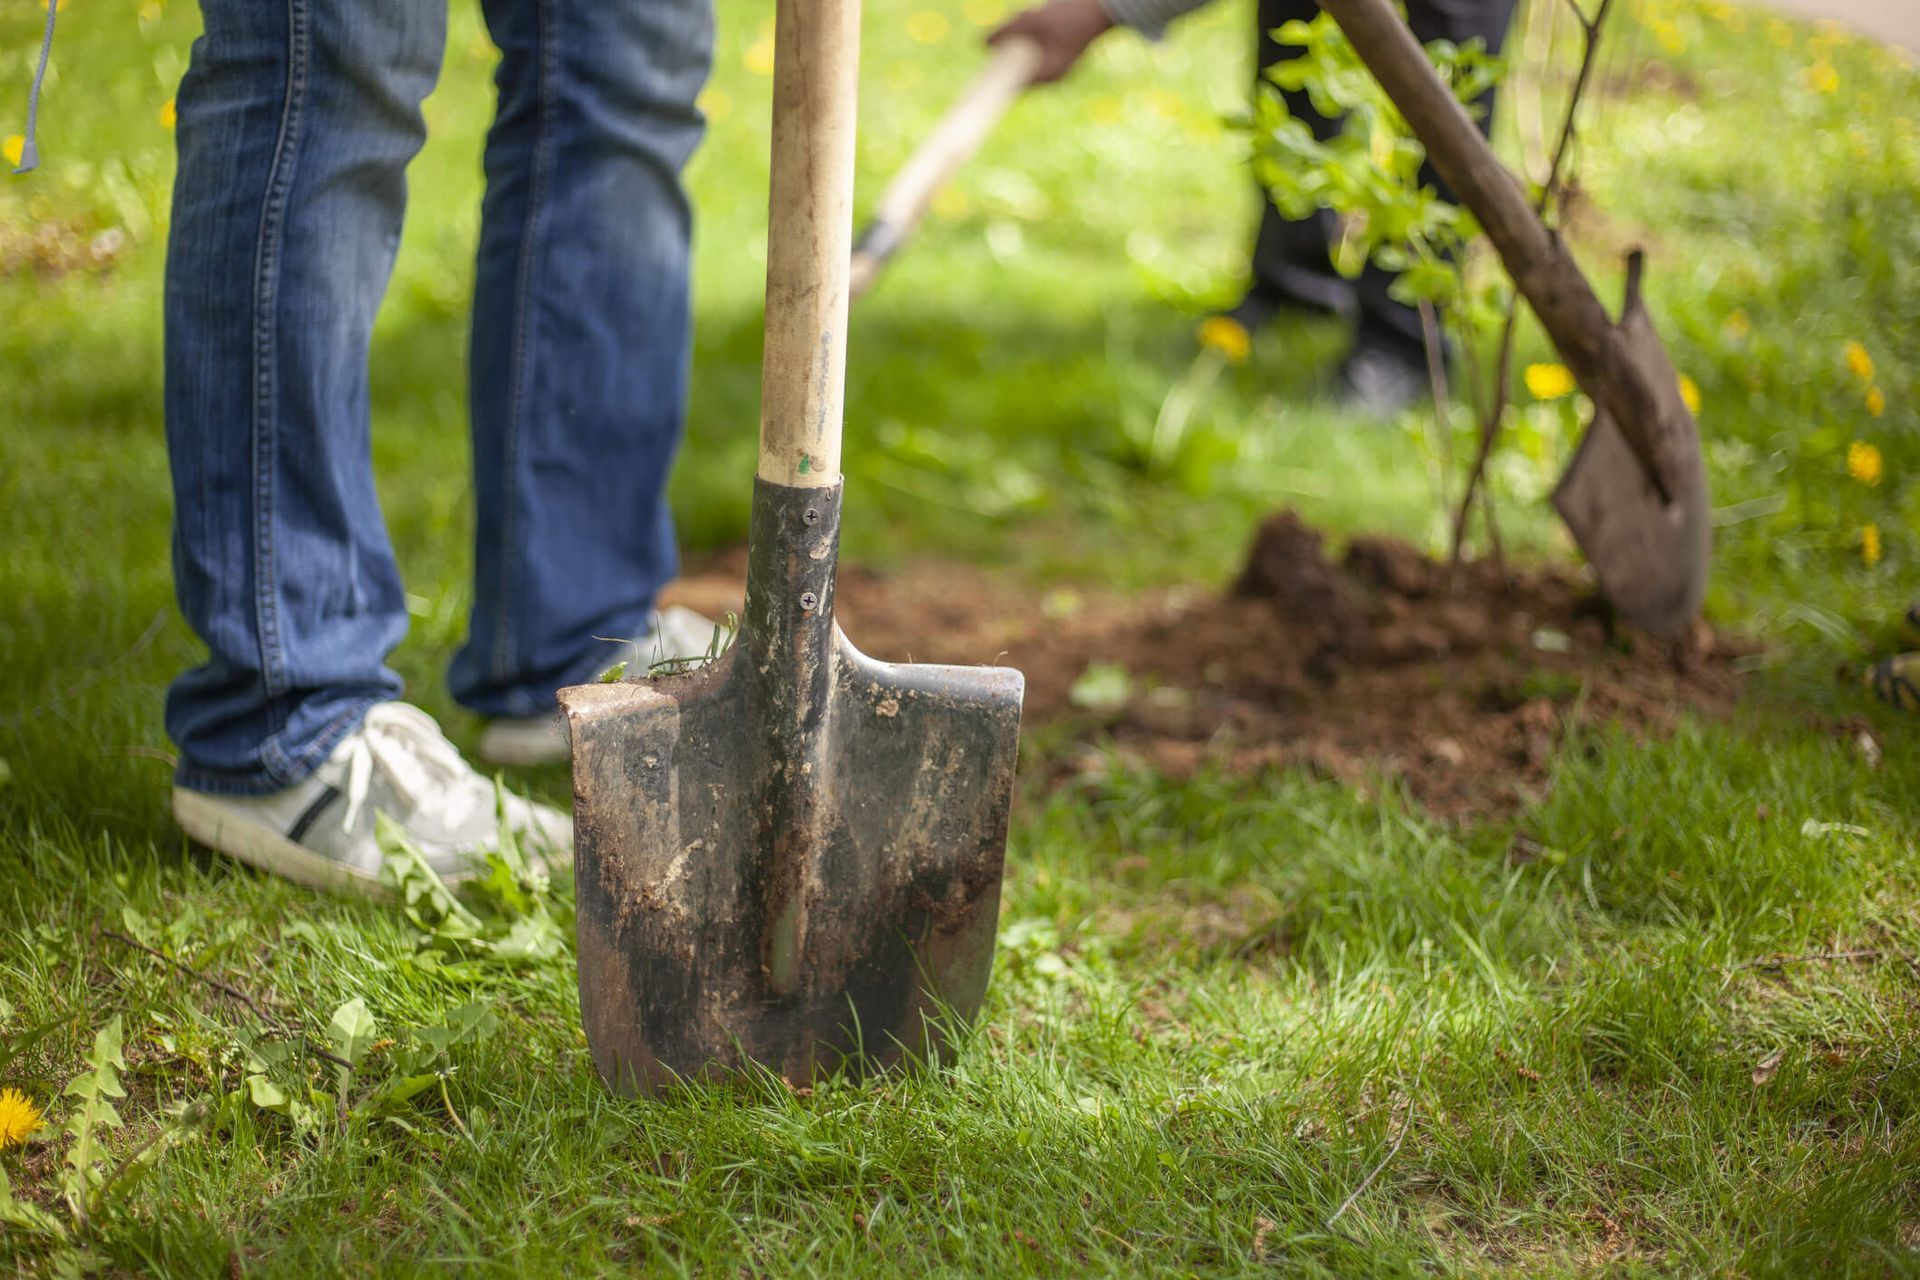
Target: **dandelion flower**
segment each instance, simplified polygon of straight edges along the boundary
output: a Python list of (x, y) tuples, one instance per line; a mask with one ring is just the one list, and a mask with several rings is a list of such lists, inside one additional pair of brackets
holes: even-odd
[(730, 97), (724, 90), (710, 85), (697, 96), (695, 104), (707, 120), (717, 123), (728, 118), (732, 112), (732, 102)]
[(764, 36), (755, 40), (746, 50), (743, 61), (747, 69), (757, 75), (769, 76), (773, 73), (775, 58), (775, 42), (770, 36)]
[(41, 1126), (41, 1113), (26, 1096), (14, 1089), (0, 1090), (0, 1149), (25, 1143)]
[(1803, 76), (1810, 87), (1821, 94), (1831, 94), (1837, 91), (1840, 82), (1837, 72), (1829, 61), (1822, 60), (1807, 68)]
[(1203, 348), (1216, 351), (1235, 363), (1244, 360), (1250, 352), (1251, 343), (1248, 331), (1239, 321), (1227, 315), (1214, 315), (1201, 322), (1195, 335)]
[(177, 122), (177, 108), (175, 99), (169, 98), (159, 108), (158, 117), (161, 127), (167, 129), (173, 129)]
[(1847, 473), (1855, 480), (1870, 487), (1876, 486), (1880, 483), (1883, 473), (1883, 461), (1881, 453), (1877, 447), (1869, 443), (1855, 440), (1848, 447), (1846, 461)]
[(1678, 379), (1679, 391), (1683, 402), (1690, 413), (1697, 415), (1700, 411), (1702, 404), (1701, 392), (1696, 382), (1689, 376), (1681, 374)]
[(1524, 372), (1524, 382), (1530, 394), (1537, 400), (1551, 400), (1560, 398), (1576, 390), (1577, 384), (1571, 372), (1562, 364), (1529, 364)]
[(1866, 407), (1870, 415), (1877, 418), (1884, 414), (1886, 402), (1884, 393), (1877, 387), (1869, 387), (1866, 394), (1865, 401)]
[(905, 21), (904, 28), (908, 37), (917, 43), (929, 45), (940, 43), (950, 32), (950, 23), (943, 14), (930, 10), (920, 10), (909, 15)]
[(1861, 343), (1856, 340), (1848, 343), (1844, 353), (1849, 370), (1863, 382), (1871, 380), (1875, 371), (1875, 365), (1870, 355)]
[(11, 166), (19, 165), (24, 154), (24, 137), (20, 135), (9, 135), (0, 142), (0, 155), (4, 155), (7, 164)]
[(1882, 556), (1881, 535), (1876, 523), (1868, 523), (1862, 527), (1860, 537), (1861, 556), (1864, 563), (1869, 566), (1877, 565)]
[(965, 192), (956, 187), (948, 186), (941, 189), (931, 198), (930, 207), (935, 214), (943, 218), (956, 218), (964, 216), (970, 208), (970, 202)]

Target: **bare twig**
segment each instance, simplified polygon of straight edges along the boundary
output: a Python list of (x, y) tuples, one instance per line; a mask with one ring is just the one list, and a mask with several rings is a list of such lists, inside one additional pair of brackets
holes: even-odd
[[(192, 968), (181, 961), (117, 931), (102, 930), (103, 937), (158, 959), (187, 976), (241, 1003), (273, 1033), (290, 1037), (298, 1033), (282, 1020), (263, 1009), (248, 993), (217, 976)], [(308, 1036), (301, 1034), (300, 1038), (308, 1050), (317, 1057), (350, 1071), (355, 1069), (351, 1062), (325, 1049)]]
[[(1508, 400), (1514, 338), (1519, 308), (1518, 294), (1509, 300), (1496, 364), (1493, 409), (1482, 419), (1478, 449), (1454, 518), (1449, 568), (1457, 573), (1473, 503), (1481, 494), (1487, 461), (1496, 440)], [(1574, 0), (1567, 0), (1584, 33), (1581, 61), (1563, 118), (1546, 180), (1535, 203), (1535, 210), (1543, 219), (1563, 190), (1566, 161), (1578, 133), (1577, 122), (1579, 108), (1588, 90), (1601, 44), (1602, 28), (1612, 8), (1613, 0), (1600, 0), (1591, 20)], [(1490, 500), (1484, 503), (1490, 539), (1497, 545)]]
[(1352, 1205), (1373, 1183), (1397, 1155), (1413, 1123), (1417, 1102), (1409, 1096), (1407, 1113), (1390, 1148), (1380, 1161), (1325, 1222), (1325, 1228), (1330, 1230)]
[(1421, 324), (1423, 342), (1441, 445), (1440, 451), (1441, 463), (1440, 500), (1443, 510), (1449, 505), (1449, 490), (1454, 467), (1449, 391), (1444, 354), (1435, 310), (1428, 299), (1420, 299), (1417, 308)]
[(1808, 963), (1877, 960), (1884, 956), (1880, 949), (1858, 949), (1860, 950), (1819, 952), (1796, 955), (1774, 955), (1744, 962), (1734, 967), (1742, 969), (1780, 970), (1790, 965)]
[(12, 728), (28, 723), (104, 680), (116, 670), (141, 654), (162, 633), (171, 609), (164, 607), (156, 612), (139, 635), (126, 650), (96, 667), (27, 711), (0, 718), (0, 728)]

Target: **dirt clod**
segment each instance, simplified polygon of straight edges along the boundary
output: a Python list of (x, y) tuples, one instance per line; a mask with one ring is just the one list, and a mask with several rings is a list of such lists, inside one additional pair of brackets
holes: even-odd
[[(1736, 660), (1752, 651), (1736, 638), (1701, 627), (1675, 645), (1614, 628), (1604, 602), (1568, 568), (1523, 569), (1470, 560), (1455, 573), (1406, 543), (1379, 537), (1354, 538), (1338, 562), (1329, 557), (1324, 535), (1288, 511), (1260, 526), (1241, 571), (1223, 594), (1185, 587), (1129, 598), (1080, 589), (1072, 611), (1045, 607), (1052, 597), (970, 566), (923, 564), (893, 574), (843, 564), (836, 589), (838, 621), (862, 651), (895, 662), (1005, 663), (1027, 675), (1026, 721), (1083, 723), (1144, 763), (1180, 777), (1207, 766), (1245, 773), (1288, 764), (1364, 788), (1378, 777), (1397, 781), (1434, 814), (1448, 818), (1509, 812), (1544, 795), (1554, 748), (1568, 726), (1618, 724), (1630, 733), (1656, 736), (1688, 709), (1724, 714), (1739, 693)], [(737, 612), (744, 555), (734, 551), (674, 587), (670, 599), (712, 613)], [(1069, 690), (1094, 662), (1125, 668), (1129, 690), (1123, 704), (1093, 715), (1072, 703)], [(1069, 757), (1065, 772), (1087, 766)]]

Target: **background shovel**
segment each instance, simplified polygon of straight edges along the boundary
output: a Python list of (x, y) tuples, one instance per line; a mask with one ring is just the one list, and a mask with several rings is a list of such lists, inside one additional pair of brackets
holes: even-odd
[(933, 197), (977, 151), (998, 121), (1030, 84), (1042, 58), (1039, 45), (1030, 39), (1015, 37), (1000, 42), (985, 65), (885, 189), (869, 221), (853, 244), (850, 294), (856, 299), (866, 292), (886, 263), (916, 228)]
[(1625, 302), (1619, 324), (1613, 324), (1565, 245), (1542, 224), (1515, 178), (1499, 161), (1388, 0), (1320, 0), (1423, 144), (1435, 169), (1485, 229), (1514, 281), (1597, 412), (1554, 496), (1554, 503), (1590, 562), (1608, 599), (1627, 619), (1657, 635), (1678, 634), (1697, 616), (1705, 590), (1711, 554), (1711, 507), (1696, 425), (1680, 394), (1676, 372), (1640, 298), (1640, 255), (1630, 258)]
[(583, 1023), (599, 1072), (620, 1092), (652, 1092), (676, 1079), (726, 1073), (756, 1062), (797, 1083), (841, 1066), (868, 1067), (934, 1051), (954, 1016), (969, 1017), (981, 1000), (992, 959), (1024, 681), (1015, 670), (883, 664), (860, 655), (834, 625), (859, 0), (780, 0), (777, 6), (769, 253), (760, 455), (752, 508), (745, 618), (733, 649), (699, 673), (562, 690), (574, 751), (579, 973)]

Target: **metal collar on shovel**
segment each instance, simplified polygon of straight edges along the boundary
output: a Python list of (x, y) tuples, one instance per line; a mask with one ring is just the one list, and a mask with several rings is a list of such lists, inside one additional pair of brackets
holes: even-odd
[(699, 673), (562, 689), (574, 750), (579, 982), (585, 1031), (600, 1074), (619, 1092), (638, 1093), (759, 1063), (795, 1083), (841, 1067), (861, 1069), (934, 1053), (953, 1024), (977, 1011), (991, 968), (1024, 682), (1016, 670), (885, 664), (861, 656), (834, 625), (859, 0), (778, 0), (776, 26), (770, 229), (760, 455), (752, 508), (745, 615), (736, 645)]
[(1657, 635), (1677, 634), (1697, 616), (1705, 590), (1711, 555), (1710, 502), (1696, 424), (1680, 396), (1676, 371), (1640, 297), (1640, 258), (1631, 258), (1621, 321), (1613, 324), (1566, 247), (1538, 219), (1513, 175), (1502, 166), (1388, 0), (1320, 0), (1423, 144), (1436, 170), (1483, 226), (1516, 284), (1596, 409), (1594, 420), (1554, 494), (1554, 503), (1590, 562), (1608, 599), (1627, 619)]

